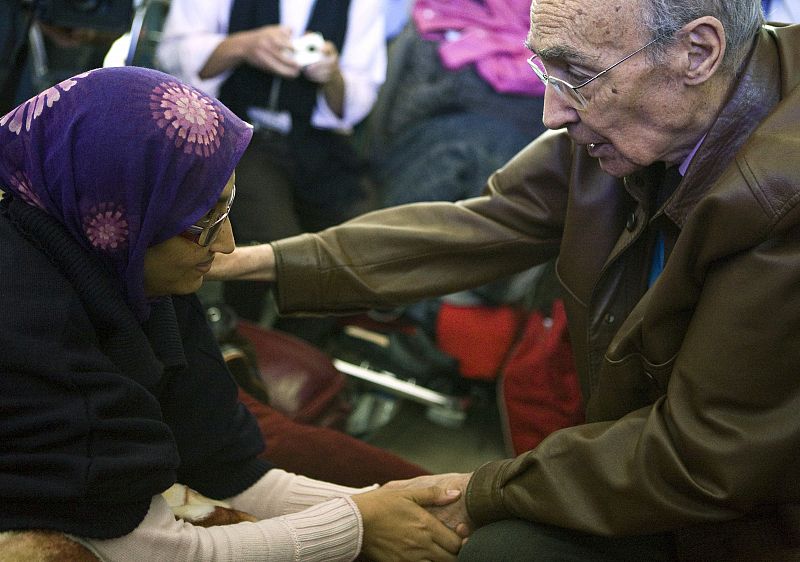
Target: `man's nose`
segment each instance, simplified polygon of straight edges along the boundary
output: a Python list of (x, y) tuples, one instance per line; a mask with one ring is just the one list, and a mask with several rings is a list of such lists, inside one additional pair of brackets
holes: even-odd
[(580, 119), (577, 110), (564, 99), (552, 86), (548, 84), (545, 89), (542, 122), (549, 129), (560, 129), (571, 123), (577, 123)]

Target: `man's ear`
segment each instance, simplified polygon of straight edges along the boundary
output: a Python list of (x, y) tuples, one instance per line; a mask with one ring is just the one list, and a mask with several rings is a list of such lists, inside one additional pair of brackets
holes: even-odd
[(682, 50), (680, 55), (685, 56), (683, 80), (686, 85), (698, 85), (710, 79), (720, 69), (726, 48), (726, 39), (724, 27), (718, 19), (711, 16), (704, 16), (687, 23), (678, 33), (680, 38), (678, 43)]

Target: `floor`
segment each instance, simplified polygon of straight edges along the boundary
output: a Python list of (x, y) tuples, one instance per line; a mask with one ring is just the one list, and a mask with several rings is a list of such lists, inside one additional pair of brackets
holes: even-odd
[(441, 419), (427, 406), (404, 399), (397, 405), (397, 409), (390, 421), (363, 440), (393, 452), (433, 473), (456, 472), (470, 472), (486, 462), (507, 457), (505, 449), (499, 414), (493, 400), (481, 400), (467, 410), (467, 416), (460, 425), (456, 425), (448, 418)]
[[(370, 443), (391, 451), (433, 473), (448, 472), (469, 472), (489, 461), (507, 457), (500, 416), (496, 404), (493, 391), (490, 387), (476, 386), (471, 393), (470, 405), (464, 409), (464, 419), (453, 418), (452, 412), (427, 406), (407, 399), (399, 399), (382, 392), (376, 392), (366, 383), (354, 382), (352, 388), (355, 394), (354, 407), (363, 406), (368, 412), (368, 421), (361, 415), (361, 427), (352, 427), (350, 433)], [(220, 287), (218, 283), (211, 282), (205, 284), (200, 293), (201, 300), (207, 303), (218, 301), (220, 297)], [(362, 401), (363, 395), (370, 395), (370, 400)], [(351, 416), (351, 421), (359, 420), (359, 416)], [(268, 321), (271, 316), (265, 312)]]

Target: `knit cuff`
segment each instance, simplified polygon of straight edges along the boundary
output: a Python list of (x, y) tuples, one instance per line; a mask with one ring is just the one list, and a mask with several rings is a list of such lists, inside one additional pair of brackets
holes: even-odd
[(363, 536), (363, 524), (360, 513), (355, 504), (348, 496), (330, 500), (296, 513), (279, 517), (295, 532), (295, 560), (310, 561), (353, 560), (360, 552)]
[(376, 489), (378, 484), (362, 488), (354, 488), (312, 479), (302, 476), (296, 476), (289, 488), (283, 504), (284, 513), (293, 513), (336, 497), (346, 497)]
[(260, 519), (264, 519), (297, 512), (330, 499), (364, 492), (376, 488), (377, 485), (364, 488), (352, 488), (315, 480), (274, 468), (268, 472), (247, 490), (233, 497), (226, 500), (232, 507), (250, 514)]

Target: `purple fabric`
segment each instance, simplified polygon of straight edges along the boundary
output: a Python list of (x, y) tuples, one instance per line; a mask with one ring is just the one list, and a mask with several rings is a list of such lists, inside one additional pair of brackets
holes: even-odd
[(417, 29), (425, 38), (440, 41), (439, 54), (445, 68), (455, 70), (473, 62), (478, 74), (499, 93), (542, 97), (544, 93), (544, 86), (534, 75), (525, 61), (531, 54), (524, 45), (530, 22), (530, 0), (416, 0), (412, 14)]
[(93, 70), (67, 79), (25, 102), (0, 119), (0, 190), (11, 192), (55, 217), (83, 246), (97, 254), (115, 276), (127, 300), (140, 321), (149, 316), (149, 303), (144, 293), (144, 255), (147, 248), (173, 237), (201, 218), (215, 204), (252, 135), (251, 128), (218, 101), (164, 73), (144, 68), (125, 67)]

